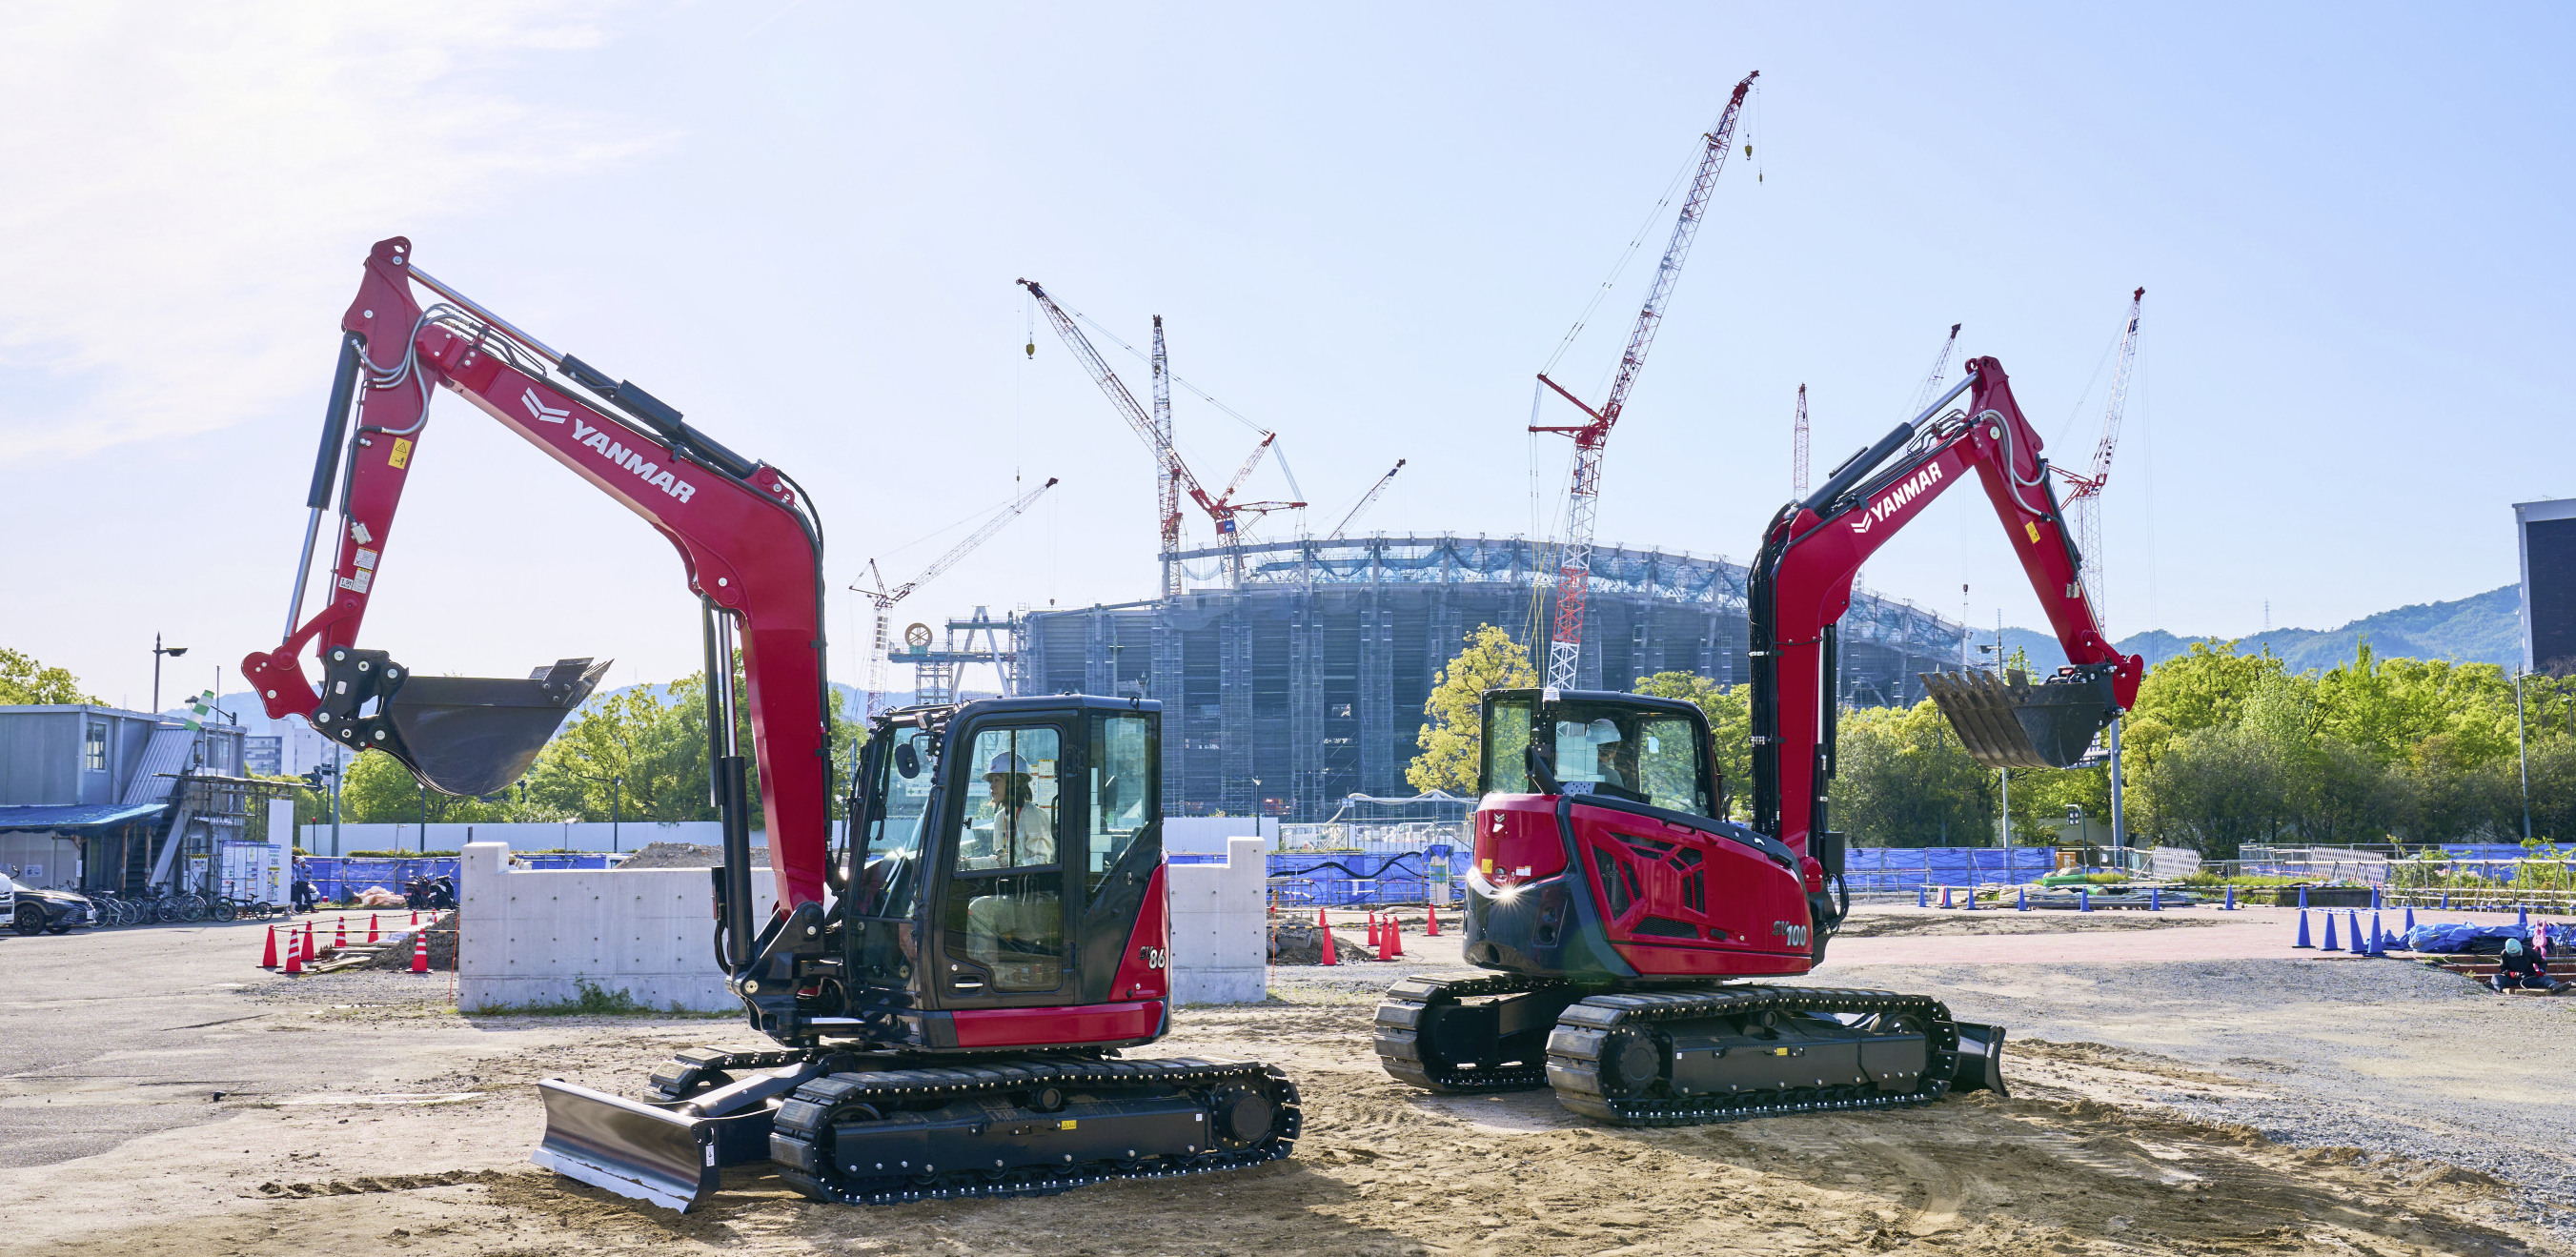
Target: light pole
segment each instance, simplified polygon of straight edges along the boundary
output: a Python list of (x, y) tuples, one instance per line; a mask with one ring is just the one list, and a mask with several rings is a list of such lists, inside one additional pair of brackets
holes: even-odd
[(591, 781), (612, 784), (612, 851), (622, 851), (620, 831), (620, 811), (622, 800), (622, 773), (605, 777), (576, 773), (575, 775)]
[(189, 648), (183, 647), (164, 647), (160, 633), (156, 632), (153, 650), (154, 661), (152, 699), (152, 713), (156, 715), (161, 711), (159, 700), (161, 664), (163, 656), (176, 657), (184, 655)]

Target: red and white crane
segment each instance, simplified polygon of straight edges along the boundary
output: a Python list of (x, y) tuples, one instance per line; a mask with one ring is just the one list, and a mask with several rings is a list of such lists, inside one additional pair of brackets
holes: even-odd
[(1160, 471), (1158, 514), (1162, 563), (1162, 597), (1175, 597), (1181, 592), (1181, 571), (1174, 557), (1182, 546), (1182, 522), (1178, 497), (1185, 492), (1210, 518), (1222, 544), (1237, 552), (1230, 566), (1241, 576), (1240, 528), (1245, 519), (1308, 505), (1302, 501), (1233, 501), (1235, 495), (1275, 441), (1276, 433), (1260, 429), (1260, 440), (1222, 493), (1209, 495), (1178, 452), (1170, 423), (1169, 374), (1160, 316), (1155, 316), (1153, 363), (1156, 406), (1149, 415), (1075, 324), (1074, 317), (1053, 301), (1037, 281), (1018, 279), (1045, 314), (1060, 338), (1119, 413), (1155, 454)]
[(1810, 432), (1806, 384), (1802, 382), (1798, 389), (1793, 426), (1793, 497), (1803, 499), (1808, 491), (1810, 480)]
[(1566, 533), (1559, 573), (1555, 623), (1549, 649), (1547, 686), (1570, 689), (1575, 683), (1588, 602), (1588, 584), (1606, 438), (1618, 420), (1662, 320), (1668, 300), (1698, 230), (1715, 181), (1725, 161), (1745, 98), (1759, 74), (1756, 70), (1737, 84), (1716, 126), (1707, 133), (1700, 163), (1606, 399), (1599, 408), (1588, 406), (1542, 372), (1537, 379), (1583, 411), (1589, 421), (1574, 425), (1531, 425), (1529, 431), (1567, 434), (1576, 444), (1566, 512)]
[(866, 596), (875, 607), (874, 629), (869, 662), (866, 715), (871, 718), (881, 712), (889, 653), (890, 610), (918, 588), (938, 577), (992, 537), (1001, 528), (1026, 511), (1035, 501), (1060, 482), (1051, 476), (1043, 485), (1021, 494), (913, 578), (889, 589), (884, 581), (876, 559), (869, 559), (870, 585), (854, 584), (849, 588)]
[(1374, 503), (1408, 460), (1400, 459), (1387, 472), (1364, 493), (1325, 539), (1330, 540), (1340, 539), (1354, 521)]
[(2082, 563), (2080, 581), (2097, 621), (2106, 619), (2103, 603), (2104, 579), (2099, 513), (2100, 499), (2116, 449), (2138, 341), (2143, 286), (2134, 290), (2118, 350), (2103, 426), (2088, 470), (2081, 474), (2057, 469), (2071, 487), (2064, 506), (2074, 521)]

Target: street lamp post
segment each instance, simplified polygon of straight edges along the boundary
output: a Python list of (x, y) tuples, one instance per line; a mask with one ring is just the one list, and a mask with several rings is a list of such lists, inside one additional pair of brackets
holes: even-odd
[(622, 851), (620, 824), (622, 796), (622, 773), (604, 777), (587, 774), (575, 775), (591, 781), (612, 784), (612, 852)]
[(160, 633), (156, 632), (153, 650), (154, 661), (152, 699), (152, 712), (157, 715), (161, 709), (159, 701), (161, 668), (161, 661), (164, 656), (175, 657), (184, 655), (189, 648), (183, 647), (164, 647)]

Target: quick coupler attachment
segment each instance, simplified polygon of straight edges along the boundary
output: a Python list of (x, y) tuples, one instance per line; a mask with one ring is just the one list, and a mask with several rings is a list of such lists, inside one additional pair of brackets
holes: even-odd
[(318, 731), (351, 748), (385, 750), (430, 788), (455, 796), (491, 795), (521, 778), (572, 710), (586, 700), (612, 662), (570, 658), (536, 670), (527, 678), (477, 678), (416, 675), (381, 651), (336, 646), (325, 653), (322, 701), (310, 718)]

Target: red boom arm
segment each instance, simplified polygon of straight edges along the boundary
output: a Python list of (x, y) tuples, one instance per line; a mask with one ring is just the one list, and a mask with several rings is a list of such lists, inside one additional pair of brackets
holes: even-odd
[[(698, 435), (648, 396), (595, 380), (553, 378), (539, 358), (571, 375), (584, 369), (482, 311), (433, 305), (426, 316), (414, 296), (408, 239), (396, 237), (376, 244), (342, 328), (363, 339), (365, 372), (327, 604), (272, 651), (251, 653), (241, 665), (272, 718), (311, 716), (322, 701), (294, 656), (310, 640), (318, 657), (355, 643), (425, 425), (430, 385), (448, 387), (647, 521), (678, 549), (692, 592), (741, 621), (744, 675), (780, 912), (824, 898), (830, 822), (819, 531), (777, 469), (739, 459)], [(631, 401), (662, 417), (660, 437), (603, 408), (575, 386)]]
[[(1823, 781), (1831, 773), (1828, 715), (1837, 698), (1827, 684), (1829, 630), (1848, 608), (1854, 578), (1865, 560), (1973, 467), (2073, 667), (2109, 669), (2117, 707), (2131, 707), (2144, 669), (2139, 656), (2121, 656), (2102, 633), (2079, 576), (2079, 563), (2045, 472), (2041, 440), (2017, 406), (2001, 363), (1988, 356), (1969, 362), (1967, 382), (1845, 465), (1814, 496), (1783, 509), (1770, 528), (1753, 577), (1755, 703), (1755, 826), (1805, 855), (1822, 805)], [(1961, 390), (1970, 394), (1965, 420), (1930, 421)], [(1921, 443), (1884, 472), (1870, 473), (1921, 437)]]

